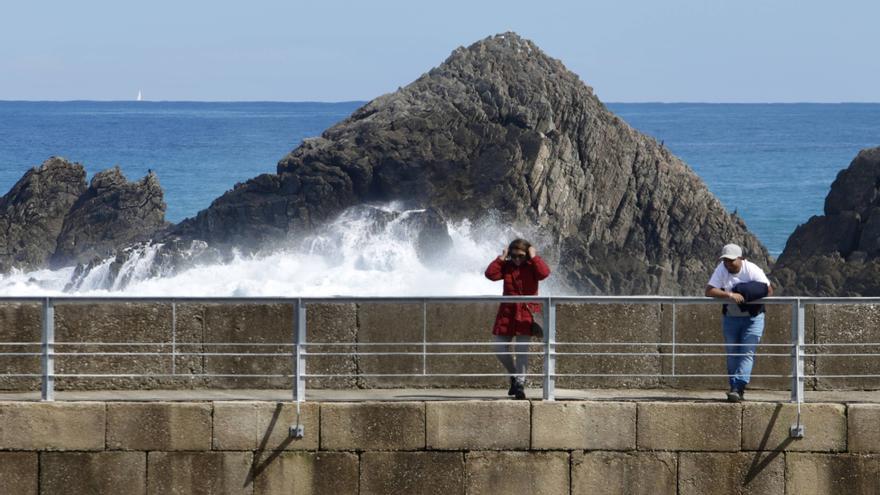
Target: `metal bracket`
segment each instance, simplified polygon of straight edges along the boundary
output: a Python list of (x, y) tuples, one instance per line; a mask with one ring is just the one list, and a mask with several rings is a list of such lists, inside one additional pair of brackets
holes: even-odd
[(790, 438), (800, 439), (804, 438), (805, 434), (805, 425), (798, 423), (791, 425), (790, 430)]
[(304, 436), (304, 426), (300, 424), (295, 425), (291, 425), (289, 428), (289, 437), (297, 439), (302, 439)]

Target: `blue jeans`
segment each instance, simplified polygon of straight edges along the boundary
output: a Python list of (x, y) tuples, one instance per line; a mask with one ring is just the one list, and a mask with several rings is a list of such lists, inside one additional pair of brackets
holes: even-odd
[(754, 357), (757, 345), (760, 341), (764, 328), (764, 312), (754, 317), (746, 317), (723, 316), (723, 332), (726, 345), (727, 361), (727, 371), (731, 388), (742, 391), (749, 382), (754, 362)]

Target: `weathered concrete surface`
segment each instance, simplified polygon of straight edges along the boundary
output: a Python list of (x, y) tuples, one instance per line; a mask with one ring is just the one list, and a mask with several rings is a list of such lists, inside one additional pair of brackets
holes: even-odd
[(639, 450), (655, 450), (736, 451), (740, 450), (742, 410), (739, 404), (699, 403), (638, 403), (638, 420), (637, 441)]
[(841, 404), (802, 404), (801, 409), (801, 420), (805, 425), (806, 433), (803, 439), (792, 439), (789, 435), (790, 426), (797, 422), (797, 406), (792, 404), (746, 403), (743, 406), (742, 431), (742, 449), (768, 451), (778, 450), (797, 451), (845, 451), (847, 443), (847, 422), (846, 407)]
[(321, 450), (377, 451), (388, 450), (416, 450), (425, 448), (425, 404), (421, 402), (376, 403), (322, 404), (320, 409), (321, 423)]
[[(213, 413), (213, 449), (218, 450), (243, 450), (272, 452), (282, 450), (316, 450), (319, 445), (319, 403), (309, 402), (300, 405), (299, 417), (295, 403), (245, 402), (215, 402)], [(289, 427), (297, 424), (297, 419), (304, 428), (304, 438), (298, 439), (289, 436)]]
[(570, 402), (532, 402), (532, 449), (565, 450), (636, 450), (636, 416), (637, 406), (633, 403)]
[(847, 409), (847, 451), (857, 453), (880, 453), (880, 405), (876, 404), (848, 404)]
[(587, 495), (599, 492), (609, 495), (677, 495), (678, 464), (676, 455), (671, 453), (625, 452), (572, 452), (571, 457), (571, 495)]
[(787, 494), (810, 495), (837, 494), (858, 495), (869, 495), (878, 493), (880, 485), (880, 456), (872, 455), (837, 454), (786, 453), (785, 488)]
[[(422, 325), (422, 308), (420, 304), (358, 304), (358, 342), (374, 344), (379, 343), (421, 343), (425, 338)], [(358, 357), (359, 372), (366, 375), (371, 374), (403, 375), (423, 373), (422, 356), (408, 355), (375, 355)], [(375, 377), (365, 376), (358, 379), (361, 385), (368, 388), (409, 386), (414, 387), (430, 386), (430, 379), (399, 376), (389, 376)], [(359, 346), (357, 351), (376, 353), (401, 352), (422, 352), (422, 344), (413, 345), (379, 345)]]
[(426, 402), (426, 448), (438, 450), (527, 450), (530, 444), (530, 409), (528, 401), (464, 402)]
[(341, 495), (358, 493), (359, 479), (359, 462), (357, 454), (336, 452), (308, 453), (291, 453), (285, 452), (274, 458), (254, 458), (254, 495), (275, 495), (332, 494)]
[(2, 402), (0, 406), (0, 449), (23, 450), (77, 450), (82, 451), (103, 450), (105, 445), (105, 403), (46, 403)]
[[(701, 389), (716, 388), (725, 392), (729, 387), (726, 371), (724, 340), (721, 321), (721, 304), (703, 305), (675, 305), (675, 334), (673, 339), (672, 324), (672, 305), (663, 305), (663, 318), (662, 341), (666, 343), (676, 342), (675, 354), (722, 354), (713, 356), (675, 356), (675, 373), (682, 377), (664, 377), (663, 384), (670, 387), (688, 389)], [(761, 344), (789, 344), (791, 340), (791, 308), (786, 305), (766, 305), (765, 326)], [(791, 370), (790, 348), (759, 345), (752, 375), (788, 375)], [(754, 376), (748, 388), (789, 389), (790, 378), (766, 378)], [(662, 346), (663, 358), (663, 374), (672, 375), (672, 346)], [(805, 371), (809, 374), (812, 370), (812, 360), (806, 360)], [(689, 377), (685, 375), (722, 375), (718, 377)], [(684, 345), (679, 344), (716, 344), (704, 346)], [(766, 354), (785, 354), (785, 356), (770, 356)]]
[[(659, 305), (653, 304), (566, 304), (557, 306), (557, 352), (622, 353), (657, 353), (658, 345), (624, 345), (628, 343), (648, 343), (661, 342)], [(659, 356), (608, 356), (558, 356), (556, 368), (558, 374), (612, 374), (653, 375), (634, 377), (558, 377), (557, 384), (561, 387), (584, 388), (607, 387), (655, 387), (661, 383), (657, 376), (661, 370)], [(566, 343), (621, 343), (621, 346), (597, 345), (566, 345)]]
[(679, 457), (679, 495), (701, 495), (708, 494), (727, 495), (764, 494), (768, 495), (803, 492), (787, 492), (785, 488), (786, 465), (782, 455), (774, 453), (728, 453), (682, 452)]
[(178, 450), (194, 451), (211, 449), (212, 437), (212, 408), (210, 404), (191, 403), (187, 404), (169, 403), (132, 403), (114, 404), (107, 404), (107, 448), (111, 450), (173, 451)]
[(48, 494), (87, 494), (124, 493), (134, 495), (146, 493), (146, 479), (147, 473), (146, 452), (100, 452), (88, 453), (67, 452), (63, 453), (41, 453), (40, 468), (40, 492)]
[(565, 452), (470, 452), (465, 455), (467, 475), (467, 488), (466, 493), (476, 495), (495, 495), (499, 493), (527, 493), (539, 495), (549, 495), (568, 492), (570, 486), (569, 469), (569, 454)]
[(0, 452), (0, 493), (9, 494), (36, 495), (38, 487), (38, 454), (34, 452)]
[[(37, 304), (0, 304), (0, 352), (40, 352), (39, 344), (28, 347), (3, 345), (4, 342), (8, 343), (41, 342), (41, 306)], [(0, 390), (14, 390), (39, 389), (40, 383), (39, 378), (14, 377), (4, 376), (8, 374), (32, 374), (41, 372), (41, 364), (39, 356), (0, 356)]]
[[(311, 344), (324, 343), (356, 343), (358, 339), (358, 319), (357, 306), (353, 304), (309, 304), (306, 309), (308, 334), (307, 338)], [(307, 386), (313, 388), (353, 388), (357, 386), (358, 358), (351, 356), (311, 356), (306, 359), (306, 372), (310, 374), (325, 374), (338, 375), (333, 377), (316, 377), (307, 379)], [(356, 346), (312, 346), (307, 347), (308, 352), (355, 352)]]
[(253, 480), (250, 475), (252, 467), (253, 455), (248, 452), (149, 452), (147, 460), (149, 468), (148, 473), (148, 495), (182, 494), (203, 495), (216, 494), (253, 494)]
[[(850, 346), (821, 346), (812, 348), (807, 352), (844, 354), (847, 353), (879, 353), (880, 349), (875, 346), (864, 347), (860, 344), (880, 342), (880, 305), (847, 305), (839, 306), (815, 305), (815, 342), (819, 344), (850, 343), (856, 345)], [(864, 356), (818, 357), (816, 367), (817, 375), (880, 375), (880, 360), (876, 356)], [(880, 378), (834, 378), (822, 377), (817, 380), (817, 388), (821, 390), (842, 389), (880, 389)]]
[(360, 495), (379, 495), (395, 493), (406, 494), (461, 494), (465, 492), (465, 469), (464, 454), (460, 452), (368, 452), (361, 455), (360, 478)]

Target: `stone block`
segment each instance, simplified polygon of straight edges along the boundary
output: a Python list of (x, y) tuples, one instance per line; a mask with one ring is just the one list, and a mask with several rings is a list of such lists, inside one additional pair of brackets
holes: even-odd
[[(298, 419), (296, 403), (246, 402), (214, 402), (213, 446), (214, 450), (242, 450), (262, 452), (273, 452), (283, 450), (316, 450), (319, 444), (319, 405), (315, 403), (304, 403), (300, 405), (300, 413)], [(298, 439), (289, 436), (289, 427), (298, 423), (297, 418), (304, 429), (304, 438)]]
[(878, 353), (877, 347), (863, 347), (862, 344), (880, 342), (880, 305), (873, 304), (851, 305), (815, 305), (815, 344), (853, 344), (849, 346), (821, 346), (810, 348), (806, 352), (816, 353), (816, 374), (820, 376), (817, 380), (816, 387), (821, 390), (864, 389), (880, 389), (880, 379), (868, 377), (864, 378), (853, 377), (835, 378), (829, 375), (880, 375), (880, 361), (876, 356), (821, 356), (827, 354)]
[(426, 445), (427, 449), (446, 450), (524, 450), (530, 447), (530, 409), (528, 401), (462, 401), (460, 402), (426, 402)]
[(0, 450), (78, 450), (82, 451), (103, 450), (105, 443), (105, 405), (101, 403), (76, 402), (60, 403), (4, 402), (0, 405)]
[(36, 495), (38, 488), (38, 454), (34, 452), (0, 452), (0, 493), (8, 494), (23, 495)]
[(337, 494), (341, 495), (358, 493), (359, 473), (359, 462), (357, 454), (337, 452), (305, 453), (291, 453), (285, 452), (273, 458), (260, 461), (255, 458), (254, 465), (254, 495), (264, 495)]
[(797, 406), (793, 404), (745, 403), (743, 407), (742, 432), (742, 449), (765, 451), (777, 450), (796, 451), (845, 451), (847, 442), (847, 419), (845, 406), (838, 404), (823, 404), (813, 403), (801, 405), (801, 420), (805, 424), (806, 434), (803, 439), (793, 439), (788, 435), (791, 425), (797, 423)]
[[(663, 342), (669, 344), (675, 342), (675, 357), (673, 361), (673, 346), (662, 345), (664, 384), (674, 388), (726, 390), (729, 386), (726, 374), (726, 360), (722, 327), (721, 302), (717, 304), (691, 305), (675, 305), (675, 326), (673, 335), (672, 317), (673, 307), (667, 304), (663, 304)], [(779, 344), (790, 344), (791, 308), (786, 305), (766, 305), (765, 326), (763, 337), (757, 351), (750, 388), (787, 389), (790, 385), (790, 380), (786, 378), (761, 377), (756, 375), (787, 375), (791, 368), (790, 348), (775, 346)], [(808, 373), (812, 370), (812, 362), (807, 361), (805, 369)], [(692, 375), (720, 375), (716, 377), (701, 377)], [(673, 369), (673, 362), (676, 377), (672, 377)]]
[(681, 452), (679, 459), (679, 495), (701, 495), (705, 494), (724, 495), (767, 494), (767, 495), (802, 492), (788, 492), (785, 488), (785, 460), (779, 452), (729, 453)]
[(601, 487), (601, 493), (609, 495), (646, 495), (677, 494), (677, 456), (671, 453), (627, 452), (573, 452), (571, 466), (572, 485), (571, 490), (572, 495), (586, 495), (596, 493), (597, 487)]
[(583, 402), (564, 401), (560, 402), (536, 402), (532, 404), (532, 449), (561, 450), (636, 450), (636, 415), (637, 407), (635, 403), (613, 402)]
[(661, 450), (680, 451), (684, 450), (705, 451), (739, 451), (741, 443), (741, 432), (742, 410), (740, 404), (712, 403), (638, 403), (638, 414), (637, 442), (639, 450)]
[(146, 454), (142, 452), (102, 452), (88, 453), (66, 452), (64, 453), (42, 453), (40, 461), (40, 492), (48, 494), (87, 494), (124, 493), (128, 495), (146, 494)]
[(211, 405), (206, 403), (173, 403), (152, 402), (148, 403), (108, 403), (107, 408), (107, 448), (111, 450), (141, 450), (145, 451), (160, 450), (166, 451), (183, 450), (210, 450), (212, 434), (212, 416)]
[(565, 452), (470, 452), (465, 455), (467, 478), (466, 492), (470, 495), (494, 495), (500, 493), (527, 493), (537, 495), (552, 495), (569, 492), (570, 484), (569, 471), (569, 454)]
[(365, 403), (324, 403), (320, 406), (321, 426), (321, 450), (346, 450), (369, 451), (392, 450), (416, 450), (425, 448), (425, 404), (420, 402), (369, 402)]
[[(40, 352), (42, 310), (40, 304), (0, 303), (0, 353), (29, 353)], [(11, 377), (10, 374), (32, 374), (41, 372), (41, 362), (39, 356), (0, 356), (0, 368), (4, 373), (0, 375), (0, 390), (17, 391), (39, 390), (40, 384), (39, 378), (19, 377)], [(29, 346), (7, 345), (12, 342), (19, 343), (37, 343)]]
[(850, 452), (861, 453), (880, 453), (880, 404), (850, 404), (847, 408), (847, 450)]
[(458, 452), (367, 452), (362, 454), (360, 468), (360, 495), (405, 494), (464, 494), (465, 478), (464, 454)]
[(846, 494), (876, 494), (880, 488), (880, 456), (872, 455), (837, 454), (787, 453), (786, 457), (785, 482), (785, 493), (803, 495)]
[[(657, 387), (660, 382), (661, 361), (657, 354), (661, 336), (661, 316), (658, 304), (564, 304), (557, 307), (557, 352), (602, 353), (598, 355), (561, 355), (557, 357), (556, 372), (561, 375), (557, 379), (557, 386), (564, 388), (645, 387)], [(612, 374), (626, 374), (634, 376), (613, 377), (565, 376), (569, 375)], [(654, 355), (632, 355), (638, 353), (649, 353)], [(639, 343), (651, 343), (648, 345), (632, 345)], [(620, 345), (597, 345), (612, 343)]]
[(226, 494), (253, 494), (252, 462), (254, 457), (248, 452), (148, 452), (148, 495), (182, 494), (193, 495)]

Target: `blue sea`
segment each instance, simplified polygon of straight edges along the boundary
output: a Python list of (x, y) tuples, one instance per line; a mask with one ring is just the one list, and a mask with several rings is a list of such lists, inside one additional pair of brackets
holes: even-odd
[[(141, 178), (150, 168), (156, 172), (166, 193), (167, 218), (174, 223), (193, 215), (235, 184), (262, 173), (274, 172), (277, 161), (307, 137), (315, 136), (359, 107), (363, 102), (318, 103), (306, 102), (217, 103), (213, 102), (0, 102), (0, 191), (5, 194), (27, 169), (54, 155), (82, 163), (90, 174), (118, 164), (130, 180)], [(778, 255), (795, 226), (822, 212), (824, 198), (837, 173), (847, 166), (860, 149), (880, 145), (880, 104), (690, 104), (612, 103), (607, 106), (636, 128), (664, 142), (666, 146), (690, 165), (729, 210), (737, 212), (774, 255)]]

